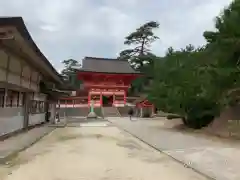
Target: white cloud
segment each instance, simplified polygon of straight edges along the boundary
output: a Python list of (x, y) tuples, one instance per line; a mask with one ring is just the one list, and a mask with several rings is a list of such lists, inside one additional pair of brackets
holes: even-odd
[(124, 47), (124, 37), (134, 30), (139, 26), (147, 21), (153, 20), (160, 22), (160, 29), (156, 32), (161, 39), (153, 45), (152, 49), (157, 54), (163, 54), (169, 46), (180, 48), (188, 44), (201, 45), (205, 43), (202, 33), (206, 30), (210, 30), (214, 28), (213, 18), (219, 14), (222, 9), (232, 1), (230, 0), (162, 0), (116, 0), (42, 0), (0, 0), (0, 15), (13, 16), (23, 16), (28, 28), (34, 39), (39, 47), (55, 66), (57, 70), (62, 68), (61, 61), (68, 58), (73, 58), (79, 60), (86, 56), (94, 56), (115, 57)]
[(182, 8), (178, 6), (172, 9), (171, 13), (164, 13), (162, 20), (162, 23), (158, 32), (159, 37), (161, 38), (160, 42), (155, 43), (153, 47), (154, 52), (158, 53), (161, 46), (160, 54), (164, 53), (169, 46), (173, 46), (173, 47), (178, 49), (183, 47), (189, 44), (192, 44), (196, 46), (200, 46), (205, 44), (205, 40), (202, 35), (204, 31), (209, 30), (214, 30), (214, 20), (217, 15), (219, 15), (222, 9), (232, 1), (230, 0), (203, 0), (199, 3), (193, 4), (194, 1), (190, 0), (181, 1), (185, 7)]
[(43, 25), (39, 27), (42, 28), (40, 29), (51, 32), (55, 32), (59, 30), (59, 28), (53, 25)]

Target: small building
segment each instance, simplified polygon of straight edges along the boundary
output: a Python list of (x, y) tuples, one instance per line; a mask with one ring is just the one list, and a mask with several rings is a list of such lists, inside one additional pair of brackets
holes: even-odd
[(82, 68), (80, 69), (75, 69), (79, 80), (83, 81), (82, 87), (77, 90), (75, 97), (67, 98), (61, 100), (61, 107), (89, 107), (93, 101), (95, 107), (102, 107), (106, 106), (115, 107), (123, 107), (126, 105), (127, 95), (128, 90), (130, 87), (133, 80), (141, 76), (141, 73), (135, 71), (130, 65), (128, 61), (116, 59), (112, 59), (91, 57), (86, 57), (83, 59)]
[(142, 95), (142, 96), (134, 101), (134, 103), (136, 106), (136, 116), (141, 117), (153, 117), (156, 113), (156, 109), (153, 103), (150, 102), (145, 95)]
[[(55, 117), (56, 102), (61, 92), (57, 91), (58, 87), (63, 83), (59, 74), (38, 48), (31, 37), (21, 17), (7, 17), (5, 18), (0, 18), (0, 137), (4, 136), (9, 134), (44, 122), (53, 120)], [(50, 111), (52, 115), (48, 115)]]

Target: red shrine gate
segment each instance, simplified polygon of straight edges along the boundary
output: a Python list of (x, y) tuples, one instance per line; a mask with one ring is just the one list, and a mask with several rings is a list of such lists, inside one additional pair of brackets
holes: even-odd
[[(88, 104), (89, 106), (93, 99), (94, 105), (95, 106), (117, 106), (115, 107), (124, 106), (126, 103), (126, 92), (121, 90), (120, 91), (116, 89), (115, 90), (103, 89), (92, 89), (89, 91), (88, 100)], [(103, 100), (104, 96), (106, 98), (108, 102), (106, 103), (105, 104)]]
[[(126, 103), (127, 93), (132, 81), (141, 75), (140, 73), (133, 70), (129, 64), (128, 61), (116, 59), (110, 59), (90, 57), (86, 57), (83, 61), (82, 69), (75, 69), (79, 80), (83, 81), (83, 90), (87, 96), (87, 105), (90, 106), (93, 101), (95, 107), (106, 106), (113, 106), (118, 107), (125, 106)], [(73, 97), (67, 99), (73, 100), (81, 98), (83, 100), (80, 102), (86, 102), (86, 97), (77, 96)], [(79, 107), (78, 103), (74, 103), (75, 107)]]
[(84, 88), (88, 93), (88, 104), (89, 106), (93, 99), (95, 107), (96, 106), (123, 106), (127, 103), (126, 102), (127, 91), (130, 86), (132, 80), (135, 79), (135, 75), (123, 74), (104, 73), (92, 72), (87, 72), (81, 71), (83, 72), (78, 72), (78, 78), (83, 81)]

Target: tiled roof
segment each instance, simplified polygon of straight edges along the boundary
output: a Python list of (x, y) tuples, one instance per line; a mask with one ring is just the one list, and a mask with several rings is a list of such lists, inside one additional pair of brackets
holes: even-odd
[(85, 57), (83, 60), (82, 68), (81, 71), (94, 72), (114, 73), (125, 74), (135, 74), (140, 72), (135, 71), (130, 65), (128, 61), (124, 60), (114, 59), (101, 58), (91, 57)]

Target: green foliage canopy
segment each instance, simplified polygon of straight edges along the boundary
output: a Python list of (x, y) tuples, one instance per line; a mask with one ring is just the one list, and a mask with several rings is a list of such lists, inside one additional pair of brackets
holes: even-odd
[(154, 56), (150, 51), (149, 47), (150, 47), (153, 42), (159, 38), (154, 34), (153, 30), (159, 28), (159, 23), (158, 23), (154, 21), (150, 21), (141, 26), (131, 33), (125, 38), (124, 44), (129, 46), (133, 46), (133, 48), (127, 49), (120, 52), (120, 57), (118, 58), (123, 59), (129, 61), (132, 66), (136, 69), (142, 71), (142, 68), (148, 64), (152, 64), (150, 56)]
[(206, 46), (196, 49), (191, 45), (179, 51), (176, 51), (170, 47), (162, 61), (158, 61), (154, 68), (154, 79), (148, 98), (155, 103), (158, 108), (164, 111), (181, 115), (183, 117), (184, 123), (190, 127), (196, 128), (200, 128), (208, 124), (215, 116), (219, 115), (222, 109), (236, 101), (234, 96), (229, 95), (229, 91), (239, 87), (240, 42), (240, 37), (240, 0), (236, 0), (231, 3), (229, 7), (225, 8), (220, 16), (217, 17), (215, 23), (216, 30), (211, 32), (208, 31), (204, 32), (204, 36), (207, 42)]
[[(219, 97), (221, 97), (221, 91), (216, 90), (216, 85), (214, 82), (214, 78), (212, 74), (215, 70), (214, 66), (206, 61), (201, 61), (206, 55), (204, 51), (204, 48), (194, 49), (192, 45), (190, 45), (180, 51), (171, 50), (171, 53), (166, 55), (163, 59), (156, 64), (154, 72), (154, 78), (151, 89), (148, 96), (149, 100), (153, 102), (158, 108), (166, 112), (178, 114), (182, 116), (185, 120), (192, 121), (193, 119), (197, 119), (206, 118), (206, 116), (215, 116), (219, 114), (221, 107), (221, 103), (219, 103)], [(203, 124), (191, 124), (188, 126), (194, 126), (196, 127), (204, 125), (205, 122), (200, 122)]]
[(77, 75), (75, 71), (76, 66), (77, 67), (80, 67), (81, 66), (79, 62), (77, 60), (71, 59), (66, 59), (68, 60), (64, 60), (63, 59), (62, 64), (64, 64), (64, 68), (61, 72), (62, 77), (63, 75), (64, 80), (71, 84), (74, 88), (79, 88), (81, 83), (81, 82), (82, 81), (78, 80)]

